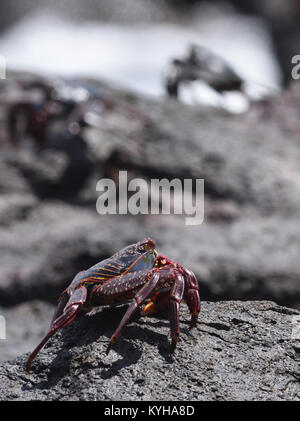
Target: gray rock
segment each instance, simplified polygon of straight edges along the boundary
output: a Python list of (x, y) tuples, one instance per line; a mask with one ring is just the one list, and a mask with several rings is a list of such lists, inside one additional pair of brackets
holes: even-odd
[(0, 308), (0, 315), (5, 318), (5, 322), (6, 340), (0, 340), (0, 361), (6, 361), (15, 358), (21, 354), (31, 351), (36, 345), (49, 327), (54, 311), (54, 306), (53, 306), (46, 302), (36, 300), (34, 301), (27, 302), (8, 308)]
[(30, 213), (34, 206), (37, 205), (37, 200), (33, 195), (25, 193), (21, 195), (16, 193), (6, 194), (0, 196), (0, 225), (9, 225), (14, 223), (18, 221), (26, 219), (27, 214)]
[(277, 97), (253, 106), (249, 112), (240, 116), (232, 116), (223, 112), (200, 107), (188, 107), (170, 100), (160, 104), (139, 100), (139, 108), (155, 123), (147, 129), (149, 138), (144, 147), (139, 154), (130, 154), (121, 150), (116, 154), (115, 163), (121, 166), (132, 167), (135, 171), (148, 177), (159, 176), (186, 178), (204, 178), (207, 199), (232, 200), (240, 207), (248, 209), (265, 217), (275, 214), (279, 214), (285, 217), (299, 213), (299, 185), (296, 169), (300, 160), (299, 141), (299, 124), (295, 116), (300, 103), (300, 88), (295, 85), (291, 90)]
[(123, 216), (112, 215), (100, 216), (92, 209), (55, 202), (43, 203), (33, 208), (24, 221), (0, 227), (1, 242), (0, 247), (0, 305), (4, 306), (13, 305), (30, 299), (42, 299), (54, 303), (62, 290), (70, 283), (76, 273), (91, 266), (114, 253), (121, 248), (150, 235), (157, 243), (158, 252), (192, 269), (198, 277), (203, 298), (234, 299), (271, 299), (279, 303), (297, 307), (300, 302), (299, 262), (298, 258), (299, 250), (298, 239), (300, 235), (297, 219), (286, 220), (278, 217), (274, 217), (266, 219), (260, 216), (245, 216), (229, 223), (206, 223), (196, 228), (184, 226), (184, 218), (168, 216)]
[(164, 317), (143, 317), (131, 321), (124, 330), (122, 336), (109, 355), (104, 354), (108, 340), (124, 313), (126, 306), (102, 309), (79, 319), (55, 335), (36, 358), (31, 375), (23, 371), (27, 354), (0, 365), (0, 399), (5, 400), (189, 400), (300, 400), (299, 341), (294, 336), (293, 328), (295, 319), (300, 317), (299, 311), (279, 306), (270, 301), (252, 302), (229, 301), (225, 302), (204, 302), (198, 325), (193, 331), (188, 331), (189, 315), (186, 306), (181, 306), (181, 320), (182, 334), (174, 357), (169, 357), (169, 321)]

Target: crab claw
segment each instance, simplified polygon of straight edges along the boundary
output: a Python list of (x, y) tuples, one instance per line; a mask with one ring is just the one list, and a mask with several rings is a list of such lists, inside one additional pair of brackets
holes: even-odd
[(65, 293), (62, 298), (62, 299), (58, 305), (54, 315), (54, 319), (51, 324), (50, 328), (48, 332), (39, 344), (29, 356), (26, 363), (26, 371), (29, 373), (31, 370), (31, 366), (33, 361), (39, 352), (46, 343), (52, 336), (56, 331), (66, 326), (74, 320), (80, 313), (80, 309), (85, 302), (87, 295), (87, 291), (85, 287), (81, 286), (75, 290), (67, 302), (67, 296)]

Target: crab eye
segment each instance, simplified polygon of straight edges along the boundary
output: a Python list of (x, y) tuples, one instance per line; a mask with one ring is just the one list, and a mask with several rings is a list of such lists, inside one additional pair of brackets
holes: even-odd
[(148, 238), (142, 241), (143, 242), (138, 243), (138, 249), (143, 251), (154, 250), (156, 245), (154, 241), (152, 239)]

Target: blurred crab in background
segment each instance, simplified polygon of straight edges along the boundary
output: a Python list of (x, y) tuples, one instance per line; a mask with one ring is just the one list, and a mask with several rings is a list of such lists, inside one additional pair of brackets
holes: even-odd
[(213, 53), (205, 47), (201, 46), (191, 45), (186, 57), (182, 59), (173, 59), (168, 66), (165, 79), (165, 88), (168, 95), (172, 97), (178, 98), (180, 86), (186, 82), (202, 81), (219, 93), (230, 91), (242, 91), (244, 82), (243, 80), (235, 71), (224, 59)]
[[(45, 147), (52, 123), (60, 122), (62, 127), (68, 130), (70, 134), (78, 134), (83, 128), (90, 127), (106, 131), (122, 129), (124, 125), (134, 122), (142, 126), (149, 123), (149, 119), (133, 106), (109, 93), (103, 93), (100, 87), (95, 83), (78, 80), (51, 79), (35, 76), (23, 79), (16, 78), (13, 84), (0, 91), (0, 106), (6, 107), (8, 140), (11, 145), (18, 147), (23, 138), (30, 138), (39, 149)], [(108, 115), (111, 121), (107, 125)], [(125, 124), (121, 121), (125, 118)], [(105, 113), (106, 119), (102, 118)]]
[(174, 353), (180, 335), (179, 318), (179, 307), (182, 300), (186, 301), (191, 314), (190, 329), (196, 325), (200, 308), (200, 302), (198, 282), (193, 272), (189, 269), (157, 253), (155, 243), (151, 238), (147, 238), (142, 241), (128, 246), (119, 251), (109, 258), (100, 262), (92, 267), (77, 274), (69, 286), (61, 294), (49, 331), (28, 358), (25, 370), (30, 371), (32, 362), (43, 346), (56, 331), (64, 327), (96, 306), (119, 304), (131, 300), (130, 304), (119, 325), (111, 337), (106, 351), (107, 355), (111, 348), (120, 336), (123, 329), (136, 310), (147, 301), (142, 311), (145, 314), (154, 314), (169, 306), (171, 340), (170, 354)]

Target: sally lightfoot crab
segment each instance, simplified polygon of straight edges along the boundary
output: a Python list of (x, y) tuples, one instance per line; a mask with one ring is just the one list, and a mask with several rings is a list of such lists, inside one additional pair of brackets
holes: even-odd
[(169, 306), (171, 341), (170, 353), (174, 353), (180, 333), (179, 320), (179, 306), (182, 300), (186, 301), (191, 314), (190, 329), (196, 325), (200, 308), (200, 300), (197, 280), (193, 272), (187, 268), (157, 253), (155, 249), (155, 243), (152, 239), (148, 238), (137, 243), (126, 247), (107, 259), (102, 261), (88, 269), (77, 274), (69, 286), (62, 293), (55, 311), (49, 331), (28, 358), (25, 370), (30, 371), (32, 362), (44, 345), (55, 332), (69, 324), (79, 316), (86, 313), (96, 306), (117, 304), (132, 300), (119, 325), (110, 339), (106, 352), (108, 354), (111, 348), (120, 336), (125, 325), (136, 310), (147, 301), (141, 312), (148, 314), (153, 314)]

